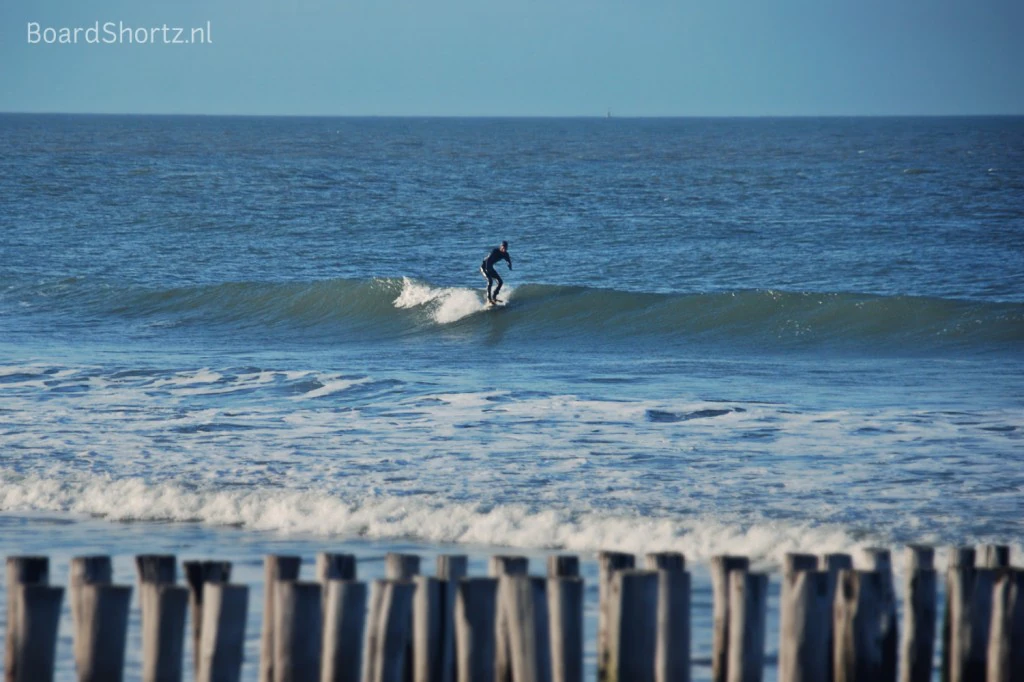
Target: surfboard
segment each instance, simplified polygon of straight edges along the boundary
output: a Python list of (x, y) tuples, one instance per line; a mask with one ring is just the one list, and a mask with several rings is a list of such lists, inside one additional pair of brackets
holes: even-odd
[(492, 309), (503, 308), (508, 306), (508, 301), (500, 300), (500, 299), (496, 302), (487, 302), (485, 305), (487, 309)]

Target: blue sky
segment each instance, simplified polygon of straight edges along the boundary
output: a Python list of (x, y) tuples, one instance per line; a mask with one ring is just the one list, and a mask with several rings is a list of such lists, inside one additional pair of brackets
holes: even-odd
[[(309, 115), (581, 116), (722, 116), (1024, 114), (1024, 3), (1019, 0), (773, 0), (635, 0), (427, 0), (252, 0), (1, 0), (0, 17), (0, 111)], [(177, 28), (210, 27), (210, 44), (185, 45), (149, 44), (89, 44), (81, 31), (78, 44), (29, 44), (29, 22), (54, 29), (96, 26)]]

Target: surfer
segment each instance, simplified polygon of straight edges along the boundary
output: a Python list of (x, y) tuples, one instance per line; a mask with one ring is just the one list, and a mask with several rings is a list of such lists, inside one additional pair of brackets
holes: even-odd
[[(493, 249), (487, 257), (481, 262), (480, 270), (482, 274), (487, 281), (487, 297), (488, 303), (493, 304), (498, 302), (498, 294), (503, 284), (503, 280), (498, 274), (494, 267), (497, 262), (501, 260), (507, 261), (510, 272), (512, 268), (512, 262), (507, 250), (508, 246), (508, 241), (502, 241), (500, 247)], [(492, 287), (495, 280), (498, 283), (492, 294)]]

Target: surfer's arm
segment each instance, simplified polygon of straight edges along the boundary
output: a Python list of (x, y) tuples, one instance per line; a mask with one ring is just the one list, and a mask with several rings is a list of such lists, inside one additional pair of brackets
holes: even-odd
[(505, 252), (504, 257), (508, 264), (509, 270), (513, 269), (512, 268), (512, 261), (510, 256), (507, 252), (506, 254)]

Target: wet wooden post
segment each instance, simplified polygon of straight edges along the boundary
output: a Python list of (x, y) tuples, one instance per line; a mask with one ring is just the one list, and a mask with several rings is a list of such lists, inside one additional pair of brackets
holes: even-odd
[(274, 663), (274, 682), (315, 682), (320, 679), (321, 646), (322, 642), (321, 585), (315, 582), (278, 581), (275, 590)]
[(248, 586), (209, 582), (203, 586), (203, 620), (197, 657), (198, 661), (196, 676), (197, 682), (239, 682), (243, 660), (249, 591)]
[[(853, 570), (853, 561), (851, 555), (844, 553), (827, 553), (819, 556), (818, 570), (828, 572), (828, 602), (834, 609), (836, 587), (838, 582), (838, 575), (840, 570)], [(831, 617), (828, 625), (828, 643), (827, 647), (828, 665), (825, 682), (832, 682), (834, 670), (833, 660), (834, 652), (834, 628), (833, 619)]]
[(894, 585), (891, 552), (888, 548), (869, 547), (861, 550), (861, 558), (865, 570), (882, 574), (884, 603), (882, 633), (884, 639), (882, 653), (883, 657), (882, 670), (898, 669), (898, 653), (899, 649), (897, 607)]
[(648, 570), (665, 570), (677, 572), (681, 572), (685, 570), (685, 557), (682, 553), (676, 552), (658, 552), (645, 554), (645, 568)]
[(72, 620), (72, 627), (74, 636), (73, 655), (77, 668), (81, 668), (84, 664), (84, 652), (79, 649), (85, 642), (79, 635), (82, 608), (81, 604), (83, 587), (90, 585), (109, 585), (112, 581), (112, 562), (110, 557), (105, 555), (75, 557), (71, 560), (69, 580), (69, 592)]
[(144, 581), (140, 583), (140, 607), (142, 618), (142, 682), (179, 682), (182, 678), (185, 621), (189, 596), (188, 588), (166, 583)]
[(832, 603), (829, 590), (830, 576), (827, 571), (803, 570), (784, 572), (780, 604), (779, 682), (813, 682), (829, 679), (828, 668), (830, 661), (828, 650), (832, 628)]
[(325, 584), (327, 593), (324, 610), (323, 659), (320, 682), (359, 682), (361, 678), (363, 646), (366, 617), (367, 587), (365, 583), (352, 580), (328, 580)]
[(885, 575), (879, 572), (844, 570), (840, 571), (835, 598), (834, 611), (834, 682), (889, 682), (897, 678), (894, 662), (885, 658), (885, 623), (888, 601)]
[(763, 677), (768, 581), (767, 574), (742, 571), (732, 571), (729, 576), (729, 644), (728, 677), (729, 682), (760, 682)]
[(795, 626), (789, 622), (789, 618), (796, 612), (797, 608), (804, 606), (804, 602), (792, 604), (789, 608), (785, 608), (788, 598), (787, 592), (793, 584), (790, 578), (796, 573), (804, 571), (813, 571), (817, 569), (819, 561), (817, 555), (801, 553), (786, 553), (783, 559), (780, 592), (780, 617), (779, 626), (780, 636), (779, 663), (780, 677), (783, 670), (791, 670), (793, 664), (786, 659), (792, 652), (790, 647), (785, 646), (786, 632), (793, 632)]
[(979, 551), (977, 555), (977, 567), (993, 569), (1006, 568), (1010, 568), (1010, 547), (1006, 545), (986, 544), (979, 547)]
[(176, 557), (172, 555), (135, 555), (139, 583), (174, 584), (177, 578)]
[(438, 555), (436, 562), (436, 574), (441, 583), (441, 603), (443, 611), (441, 622), (442, 631), (440, 636), (443, 656), (442, 662), (443, 682), (454, 682), (455, 676), (455, 622), (454, 618), (456, 593), (458, 581), (466, 576), (468, 571), (468, 558), (464, 555)]
[(317, 553), (315, 569), (315, 579), (321, 586), (321, 593), (325, 610), (328, 593), (328, 582), (334, 580), (353, 581), (357, 579), (356, 557), (352, 554), (322, 553)]
[(660, 569), (658, 573), (658, 597), (655, 652), (655, 682), (690, 682), (691, 648), (690, 618), (691, 612), (691, 587), (690, 574), (683, 569), (684, 561), (674, 562), (677, 570)]
[(949, 591), (947, 595), (950, 629), (948, 657), (944, 657), (945, 668), (942, 677), (949, 682), (972, 682), (984, 680), (986, 676), (987, 658), (992, 611), (992, 598), (996, 572), (992, 569), (980, 569), (970, 565), (961, 565), (951, 568), (948, 577)]
[(367, 636), (363, 659), (363, 682), (404, 682), (408, 671), (408, 660), (413, 600), (415, 586), (412, 582), (391, 580), (375, 580), (371, 586), (369, 615), (367, 623)]
[(11, 625), (21, 621), (21, 605), (19, 587), (32, 585), (45, 586), (49, 584), (49, 558), (44, 556), (11, 556), (6, 559), (7, 626), (8, 634), (5, 645), (5, 671), (9, 679), (18, 664), (17, 657), (23, 651), (19, 638), (23, 635)]
[(132, 591), (131, 585), (82, 585), (79, 596), (80, 609), (78, 626), (75, 636), (75, 649), (81, 652), (82, 658), (77, 667), (79, 682), (120, 682), (123, 678), (124, 661), (129, 609)]
[(548, 578), (575, 577), (579, 577), (579, 557), (575, 555), (553, 555), (548, 557), (547, 562)]
[(553, 576), (548, 578), (547, 588), (548, 608), (550, 624), (552, 667), (552, 682), (583, 682), (584, 581), (577, 576)]
[(206, 584), (221, 584), (229, 582), (231, 571), (231, 562), (219, 561), (185, 561), (183, 565), (185, 576), (189, 591), (189, 608), (191, 612), (191, 628), (193, 651), (193, 673), (198, 678), (200, 659), (200, 650), (202, 638), (204, 595), (204, 588)]
[(1001, 569), (997, 575), (993, 592), (993, 608), (988, 655), (987, 682), (1016, 682), (1024, 679), (1024, 570), (1016, 569)]
[(597, 666), (598, 682), (604, 682), (608, 679), (610, 649), (609, 630), (609, 596), (611, 592), (612, 582), (616, 573), (621, 570), (633, 569), (635, 565), (635, 556), (631, 554), (611, 551), (600, 551), (598, 555), (598, 566), (599, 570), (598, 585), (599, 600), (598, 619)]
[[(505, 602), (500, 596), (500, 586), (496, 609), (495, 674), (495, 682), (512, 682), (512, 668), (509, 635)], [(495, 555), (490, 557), (488, 571), (489, 577), (500, 579), (505, 576), (527, 575), (529, 565), (528, 558), (523, 556), (507, 556)]]
[(728, 656), (730, 623), (729, 618), (730, 611), (729, 606), (730, 593), (729, 586), (729, 573), (736, 571), (745, 572), (749, 570), (749, 559), (745, 557), (721, 555), (712, 557), (710, 569), (713, 593), (712, 671), (712, 682), (725, 682), (728, 678)]
[(447, 678), (443, 669), (444, 655), (441, 638), (443, 613), (442, 596), (442, 581), (435, 577), (415, 576), (415, 592), (413, 602), (413, 657), (412, 676), (413, 682), (440, 682)]
[(298, 581), (301, 564), (301, 556), (266, 555), (264, 561), (264, 590), (259, 677), (259, 682), (275, 682), (275, 630), (276, 586), (280, 581)]
[(456, 638), (456, 679), (460, 682), (493, 682), (495, 669), (494, 647), (498, 580), (493, 578), (464, 578), (458, 582), (456, 590), (455, 618)]
[(390, 552), (386, 555), (385, 564), (385, 571), (386, 579), (396, 581), (411, 581), (413, 577), (420, 574), (420, 569), (421, 559), (418, 555), (392, 552)]
[(650, 571), (626, 569), (614, 572), (608, 596), (608, 653), (604, 679), (608, 682), (654, 682), (655, 674), (656, 633), (658, 602), (658, 572)]
[(508, 626), (509, 650), (513, 679), (517, 682), (551, 682), (551, 644), (546, 589), (547, 579), (520, 575), (502, 577), (499, 582), (499, 599), (505, 603), (503, 608)]
[(64, 589), (43, 584), (18, 584), (7, 592), (8, 603), (15, 602), (14, 619), (7, 622), (7, 637), (8, 657), (6, 663), (5, 682), (51, 682), (54, 674), (56, 644)]
[(942, 682), (950, 682), (951, 668), (950, 658), (952, 649), (953, 626), (952, 619), (952, 604), (950, 598), (954, 576), (966, 569), (973, 569), (975, 565), (976, 553), (974, 548), (969, 546), (962, 547), (950, 547), (948, 556), (945, 582), (945, 606), (943, 622), (941, 653), (941, 676)]
[(934, 549), (926, 546), (910, 545), (906, 547), (906, 578), (901, 656), (900, 682), (931, 682), (937, 612), (937, 575), (934, 569)]

